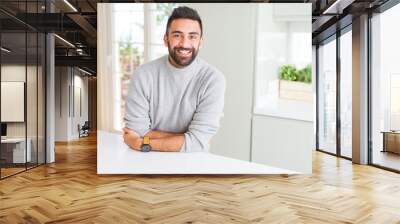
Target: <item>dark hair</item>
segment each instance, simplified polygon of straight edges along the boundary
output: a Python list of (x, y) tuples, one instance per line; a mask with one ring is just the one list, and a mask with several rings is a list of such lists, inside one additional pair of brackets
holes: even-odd
[(185, 6), (181, 6), (176, 8), (172, 11), (172, 13), (168, 19), (166, 30), (166, 34), (168, 34), (168, 31), (173, 20), (180, 19), (189, 19), (194, 20), (198, 22), (200, 27), (201, 33), (200, 35), (202, 36), (202, 22), (200, 17), (196, 10), (193, 9)]

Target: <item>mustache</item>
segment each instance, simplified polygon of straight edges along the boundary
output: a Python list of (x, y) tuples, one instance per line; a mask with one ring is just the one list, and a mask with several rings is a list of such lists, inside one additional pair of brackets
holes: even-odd
[(175, 46), (174, 51), (181, 50), (185, 50), (193, 52), (194, 50), (194, 48), (188, 48), (176, 47)]

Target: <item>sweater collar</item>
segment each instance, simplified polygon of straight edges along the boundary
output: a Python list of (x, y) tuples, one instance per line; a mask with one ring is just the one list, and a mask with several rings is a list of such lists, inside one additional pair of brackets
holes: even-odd
[(177, 68), (171, 64), (168, 57), (170, 56), (166, 54), (165, 59), (167, 66), (168, 69), (171, 74), (176, 75), (184, 74), (193, 72), (197, 66), (198, 62), (198, 57), (197, 55), (193, 62), (189, 65), (182, 68)]

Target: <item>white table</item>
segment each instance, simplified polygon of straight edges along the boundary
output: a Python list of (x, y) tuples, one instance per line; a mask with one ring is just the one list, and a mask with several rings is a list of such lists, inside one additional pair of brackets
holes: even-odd
[(21, 163), (30, 162), (31, 160), (31, 139), (29, 138), (27, 138), (26, 143), (27, 141), (26, 155), (25, 152), (25, 138), (7, 138), (5, 139), (1, 139), (1, 144), (6, 145), (12, 145), (14, 146), (13, 151), (13, 158), (12, 162), (15, 163)]
[(97, 131), (97, 173), (100, 174), (298, 174), (298, 172), (288, 170), (259, 164), (220, 156), (210, 153), (199, 152), (193, 153), (169, 152), (150, 152), (146, 153), (133, 150), (123, 143), (122, 135), (110, 133), (102, 131)]

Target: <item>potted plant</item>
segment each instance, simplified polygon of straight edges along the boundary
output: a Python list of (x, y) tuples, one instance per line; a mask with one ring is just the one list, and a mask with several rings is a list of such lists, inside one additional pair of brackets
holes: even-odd
[(307, 65), (307, 66), (301, 69), (297, 69), (294, 65), (284, 65), (280, 68), (279, 81), (279, 94), (280, 98), (291, 100), (296, 100), (312, 102), (313, 98), (313, 95), (311, 81), (311, 65)]

